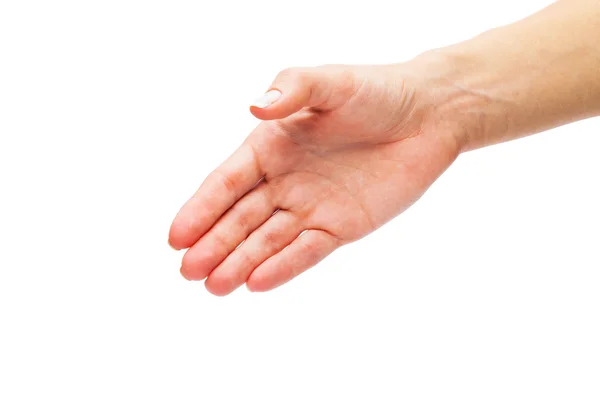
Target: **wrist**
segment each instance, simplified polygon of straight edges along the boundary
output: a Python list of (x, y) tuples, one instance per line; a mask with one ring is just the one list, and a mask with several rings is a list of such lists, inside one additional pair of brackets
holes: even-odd
[(502, 85), (503, 78), (480, 53), (474, 52), (459, 45), (429, 51), (420, 55), (413, 60), (411, 69), (418, 74), (423, 92), (424, 102), (429, 103), (430, 111), (430, 123), (433, 129), (448, 133), (456, 143), (460, 153), (509, 139), (514, 129), (513, 117), (515, 110), (514, 105), (494, 89), (496, 85)]
[[(593, 2), (581, 2), (576, 5), (560, 2), (532, 16), (516, 23), (488, 31), (470, 40), (448, 47), (427, 52), (414, 59), (415, 70), (420, 76), (438, 119), (451, 126), (463, 151), (510, 140), (550, 129), (579, 120), (600, 115), (600, 70), (598, 66), (600, 51), (596, 37), (590, 34), (598, 31), (600, 16)], [(570, 35), (549, 35), (545, 31), (556, 29), (557, 21), (561, 21), (560, 28)]]

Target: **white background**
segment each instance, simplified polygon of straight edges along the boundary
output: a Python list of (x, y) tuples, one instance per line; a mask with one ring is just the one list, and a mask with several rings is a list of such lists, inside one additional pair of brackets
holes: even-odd
[(600, 119), (588, 120), (532, 137), (463, 155), (414, 207), (366, 239), (337, 251), (323, 263), (280, 289), (264, 294), (250, 294), (244, 287), (225, 299), (209, 295), (202, 284), (186, 282), (178, 272), (181, 256), (166, 245), (170, 219), (211, 169), (226, 157), (258, 122), (246, 110), (250, 101), (263, 92), (283, 67), (335, 63), (385, 63), (406, 60), (430, 48), (465, 40), (484, 30), (522, 18), (549, 3), (545, 1), (282, 1), (46, 1), (2, 0), (0, 8), (0, 399), (347, 399), (599, 399), (600, 395), (600, 278), (599, 227)]

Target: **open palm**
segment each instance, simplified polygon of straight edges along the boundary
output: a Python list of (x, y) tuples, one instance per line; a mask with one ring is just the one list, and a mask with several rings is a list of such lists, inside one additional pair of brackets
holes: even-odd
[(206, 287), (213, 294), (226, 295), (244, 283), (253, 291), (271, 290), (314, 265), (341, 246), (361, 238), (381, 226), (413, 204), (457, 156), (456, 147), (438, 131), (426, 91), (417, 84), (402, 77), (392, 67), (371, 67), (325, 66), (316, 68), (286, 70), (278, 75), (270, 89), (280, 91), (281, 97), (264, 108), (251, 107), (252, 114), (264, 120), (248, 137), (234, 154), (207, 177), (197, 192), (182, 208), (171, 227), (170, 244), (177, 249), (189, 248), (183, 258), (181, 272), (188, 280), (206, 279)]

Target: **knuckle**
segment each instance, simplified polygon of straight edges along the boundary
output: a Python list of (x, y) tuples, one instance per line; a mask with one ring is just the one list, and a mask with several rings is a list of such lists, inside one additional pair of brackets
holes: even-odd
[(226, 251), (230, 249), (231, 245), (229, 240), (227, 240), (227, 236), (223, 234), (220, 232), (214, 232), (211, 236), (211, 240), (214, 244), (215, 247), (222, 251)]
[(255, 257), (252, 255), (242, 247), (237, 251), (237, 258), (240, 264), (243, 265), (254, 265), (255, 263)]
[(282, 70), (278, 73), (277, 78), (279, 80), (285, 80), (291, 77), (295, 76), (296, 73), (298, 68), (296, 67), (289, 67)]
[(236, 224), (242, 232), (243, 236), (247, 236), (252, 230), (252, 216), (247, 212), (242, 211), (238, 211), (237, 213)]
[(320, 250), (320, 246), (319, 245), (316, 241), (308, 242), (305, 241), (301, 246), (301, 250), (302, 252), (308, 260), (313, 260), (317, 258), (319, 254)]
[(213, 175), (218, 182), (223, 186), (228, 194), (233, 197), (237, 199), (237, 190), (236, 186), (234, 182), (235, 182), (237, 178), (235, 173), (233, 174), (226, 174), (219, 171), (213, 171)]
[(279, 232), (271, 230), (272, 231), (267, 231), (263, 233), (263, 240), (266, 247), (271, 248), (275, 247), (280, 241), (281, 240), (281, 236)]
[[(277, 226), (272, 225), (267, 229), (264, 230), (261, 235), (261, 244), (264, 248), (270, 252), (280, 250), (281, 246), (286, 244), (286, 241), (289, 236), (288, 228), (289, 224), (280, 219), (279, 221), (281, 225)], [(284, 211), (278, 211), (277, 215), (281, 218), (281, 217), (285, 217), (290, 218), (289, 214)], [(283, 215), (279, 215), (280, 213)]]
[(292, 68), (287, 68), (279, 72), (277, 79), (279, 81), (287, 81), (292, 82), (299, 85), (306, 84), (309, 80), (309, 74), (307, 68), (294, 67), (290, 67)]

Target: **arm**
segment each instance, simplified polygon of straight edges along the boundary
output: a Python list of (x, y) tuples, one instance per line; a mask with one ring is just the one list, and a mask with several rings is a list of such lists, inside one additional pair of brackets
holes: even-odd
[(436, 83), (441, 89), (437, 95), (444, 101), (444, 105), (462, 126), (458, 129), (463, 150), (468, 150), (521, 137), (585, 118), (600, 115), (600, 2), (596, 0), (561, 0), (538, 13), (514, 24), (489, 31), (469, 41), (424, 54), (422, 58), (431, 64), (429, 73), (436, 77)]
[(333, 65), (310, 68), (294, 68), (282, 71), (250, 111), (263, 121), (225, 162), (212, 172), (178, 214), (170, 228), (169, 243), (176, 249), (188, 249), (182, 260), (181, 274), (189, 280), (206, 280), (205, 285), (212, 294), (225, 295), (245, 283), (251, 291), (265, 291), (277, 287), (311, 267), (338, 248), (359, 239), (382, 226), (412, 205), (458, 156), (461, 152), (527, 135), (600, 113), (600, 1), (563, 0), (520, 22), (490, 31), (464, 43), (428, 52), (402, 64), (378, 66), (347, 66)]

